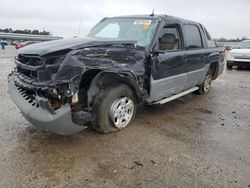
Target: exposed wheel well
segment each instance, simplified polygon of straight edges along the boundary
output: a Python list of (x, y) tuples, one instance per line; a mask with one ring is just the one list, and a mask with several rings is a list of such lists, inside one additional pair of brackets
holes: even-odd
[(92, 104), (96, 96), (101, 90), (103, 88), (113, 85), (121, 83), (124, 83), (131, 87), (131, 88), (135, 93), (136, 99), (139, 101), (143, 100), (142, 99), (142, 92), (136, 80), (131, 76), (127, 74), (118, 73), (110, 72), (106, 72), (99, 70), (92, 70), (83, 75), (82, 80), (80, 84), (80, 90), (84, 91), (83, 92), (82, 94), (79, 94), (84, 96), (84, 103), (86, 104), (85, 107), (91, 107)]

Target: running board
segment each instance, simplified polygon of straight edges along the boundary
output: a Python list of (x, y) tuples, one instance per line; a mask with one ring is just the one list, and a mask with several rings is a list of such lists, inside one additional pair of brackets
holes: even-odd
[(163, 104), (176, 99), (183, 96), (195, 91), (199, 89), (198, 87), (194, 87), (192, 88), (191, 88), (180, 93), (174, 95), (170, 97), (162, 99), (162, 100), (151, 103), (152, 104)]

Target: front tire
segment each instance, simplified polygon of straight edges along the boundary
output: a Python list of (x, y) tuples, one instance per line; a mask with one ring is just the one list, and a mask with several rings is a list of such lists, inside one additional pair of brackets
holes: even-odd
[(108, 133), (115, 132), (129, 126), (133, 120), (135, 116), (136, 110), (136, 98), (132, 89), (128, 85), (124, 84), (115, 85), (101, 90), (94, 100), (92, 116), (92, 126), (97, 132), (102, 133)]

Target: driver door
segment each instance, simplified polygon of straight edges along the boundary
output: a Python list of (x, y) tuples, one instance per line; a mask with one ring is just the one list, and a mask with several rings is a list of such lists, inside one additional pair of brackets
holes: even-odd
[(181, 26), (178, 24), (169, 24), (171, 25), (166, 25), (160, 30), (158, 50), (156, 50), (156, 54), (152, 58), (150, 93), (150, 101), (157, 101), (175, 94), (182, 92), (185, 88), (187, 82), (188, 74), (188, 66), (187, 64), (188, 60), (184, 49), (182, 33)]

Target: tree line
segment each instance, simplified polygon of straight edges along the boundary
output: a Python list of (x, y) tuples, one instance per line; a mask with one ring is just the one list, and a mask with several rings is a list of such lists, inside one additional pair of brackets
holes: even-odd
[(239, 42), (249, 39), (246, 37), (239, 38), (233, 39), (227, 39), (223, 37), (217, 39), (213, 39), (218, 42)]
[(9, 33), (25, 34), (29, 34), (44, 35), (50, 35), (51, 33), (47, 31), (43, 30), (44, 31), (34, 30), (27, 29), (21, 30), (12, 30), (11, 28), (7, 28), (5, 29), (0, 29), (0, 32)]

